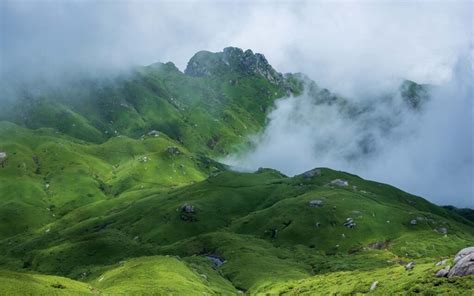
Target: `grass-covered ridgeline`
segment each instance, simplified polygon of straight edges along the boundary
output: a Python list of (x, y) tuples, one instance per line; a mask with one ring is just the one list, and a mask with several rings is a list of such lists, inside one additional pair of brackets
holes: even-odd
[[(80, 80), (62, 89), (47, 87), (33, 93), (25, 91), (15, 103), (0, 110), (0, 203), (0, 295), (239, 295), (355, 295), (369, 293), (376, 295), (473, 295), (474, 277), (436, 278), (437, 262), (445, 258), (452, 265), (452, 257), (463, 247), (474, 245), (474, 224), (449, 208), (444, 208), (388, 185), (366, 180), (348, 173), (322, 168), (291, 178), (271, 169), (261, 169), (256, 172), (236, 172), (212, 159), (248, 146), (247, 136), (261, 130), (275, 99), (305, 92), (321, 104), (335, 104), (352, 117), (362, 111), (298, 74), (283, 75), (275, 71), (261, 55), (228, 47), (221, 53), (198, 52), (183, 73), (170, 63), (137, 68), (133, 72), (111, 80)], [(419, 109), (427, 99), (423, 86), (405, 81), (400, 91), (409, 108)], [(404, 270), (407, 262), (416, 262), (413, 270)]]

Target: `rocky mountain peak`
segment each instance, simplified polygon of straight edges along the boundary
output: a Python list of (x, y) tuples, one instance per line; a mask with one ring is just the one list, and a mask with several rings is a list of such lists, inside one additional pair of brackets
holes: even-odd
[(282, 83), (283, 79), (282, 74), (277, 72), (268, 62), (264, 55), (256, 53), (249, 49), (243, 51), (242, 49), (235, 47), (225, 47), (222, 52), (213, 53), (208, 51), (201, 51), (195, 54), (190, 60), (185, 71), (187, 75), (198, 77), (206, 77), (226, 74), (227, 73), (236, 73), (242, 75), (258, 75), (262, 76), (272, 83), (277, 84)]

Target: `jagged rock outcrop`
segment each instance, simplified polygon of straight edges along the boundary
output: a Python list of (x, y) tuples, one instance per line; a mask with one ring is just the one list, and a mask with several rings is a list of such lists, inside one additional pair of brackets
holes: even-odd
[(206, 77), (220, 75), (231, 72), (246, 75), (253, 74), (262, 76), (270, 82), (277, 85), (283, 83), (284, 79), (282, 74), (273, 69), (266, 59), (265, 56), (259, 53), (254, 53), (249, 48), (245, 51), (239, 48), (233, 47), (226, 47), (222, 52), (214, 53), (207, 51), (201, 51), (195, 54), (190, 60), (185, 70), (185, 74), (196, 77)]

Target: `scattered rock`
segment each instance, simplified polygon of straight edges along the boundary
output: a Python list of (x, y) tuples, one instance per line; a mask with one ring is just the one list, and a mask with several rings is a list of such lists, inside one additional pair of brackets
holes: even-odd
[(215, 255), (209, 255), (205, 257), (212, 261), (215, 267), (218, 268), (223, 265), (226, 261), (225, 259), (219, 256)]
[(449, 273), (450, 269), (450, 266), (446, 266), (446, 267), (436, 272), (435, 276), (438, 277), (447, 277)]
[(448, 259), (445, 259), (436, 263), (436, 266), (442, 266), (446, 264), (447, 260)]
[(387, 246), (387, 242), (375, 242), (370, 244), (369, 243), (368, 248), (373, 249), (383, 249)]
[(340, 179), (336, 179), (332, 181), (331, 180), (331, 185), (333, 185), (341, 187), (345, 187), (349, 185), (348, 182), (348, 181)]
[(3, 168), (7, 157), (7, 153), (5, 152), (0, 152), (0, 166)]
[(320, 222), (317, 222), (315, 225), (316, 228), (320, 228), (321, 224)]
[(197, 221), (197, 218), (195, 216), (195, 208), (194, 206), (187, 203), (184, 203), (179, 209), (182, 213), (180, 217), (181, 219), (182, 220), (188, 222), (193, 222)]
[(142, 156), (138, 158), (138, 161), (142, 163), (145, 163), (151, 160), (148, 156)]
[(317, 199), (309, 201), (309, 206), (312, 207), (320, 207), (324, 205), (324, 201), (319, 199)]
[(370, 291), (376, 290), (375, 289), (377, 288), (378, 282), (379, 281), (375, 281), (371, 284)]
[(417, 221), (418, 220), (414, 219), (410, 221), (410, 224), (413, 225), (417, 225)]
[(157, 131), (155, 130), (151, 130), (153, 131), (148, 132), (148, 136), (152, 136), (157, 137), (161, 134)]
[(444, 235), (448, 233), (448, 232), (447, 228), (443, 227), (439, 227), (441, 228), (437, 228), (436, 231), (441, 234), (445, 234)]
[(405, 269), (408, 270), (412, 270), (414, 267), (415, 263), (413, 262), (409, 262), (409, 263), (405, 265)]
[(165, 149), (165, 150), (168, 154), (173, 155), (180, 155), (181, 153), (181, 152), (178, 147), (174, 146), (170, 146)]
[(310, 178), (321, 176), (321, 170), (319, 169), (314, 169), (310, 170), (302, 174), (302, 176), (306, 179), (312, 179)]
[(180, 209), (181, 209), (182, 212), (187, 213), (195, 213), (195, 209), (194, 206), (187, 203), (186, 203), (182, 205)]
[(345, 222), (344, 221), (344, 226), (348, 227), (349, 228), (353, 228), (357, 225), (356, 224), (352, 218), (347, 218)]

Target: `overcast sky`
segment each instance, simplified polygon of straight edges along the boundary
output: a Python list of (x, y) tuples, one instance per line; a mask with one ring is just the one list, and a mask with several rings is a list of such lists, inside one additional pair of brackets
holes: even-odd
[[(417, 131), (427, 141), (409, 144), (421, 152), (427, 144), (439, 145), (448, 134), (453, 145), (444, 145), (442, 150), (433, 146), (422, 162), (435, 171), (452, 171), (451, 183), (461, 179), (456, 185), (436, 182), (445, 174), (430, 172), (431, 177), (420, 186), (414, 186), (417, 170), (423, 169), (423, 165), (410, 165), (410, 179), (387, 173), (378, 178), (425, 196), (435, 202), (474, 206), (472, 139), (472, 103), (473, 1), (256, 1), (50, 1), (0, 0), (0, 68), (3, 81), (9, 79), (32, 81), (37, 77), (47, 78), (55, 82), (66, 73), (84, 72), (100, 75), (138, 65), (146, 65), (159, 61), (173, 61), (182, 71), (191, 56), (199, 50), (221, 51), (225, 46), (235, 46), (263, 53), (274, 67), (281, 72), (304, 72), (319, 84), (354, 100), (359, 100), (390, 89), (402, 78), (444, 86), (445, 92), (439, 102), (431, 107), (431, 113)], [(386, 163), (411, 164), (409, 151), (400, 147)], [(462, 86), (458, 88), (460, 76), (454, 70), (461, 57), (466, 69), (461, 76)], [(356, 169), (355, 173), (376, 177), (374, 173), (342, 164), (339, 169)], [(274, 165), (283, 167), (292, 161), (289, 151), (282, 154), (283, 162)], [(442, 125), (437, 124), (436, 118), (443, 118)], [(313, 158), (315, 166), (320, 160)], [(462, 167), (457, 174), (456, 166)]]

